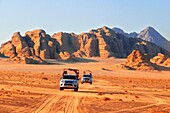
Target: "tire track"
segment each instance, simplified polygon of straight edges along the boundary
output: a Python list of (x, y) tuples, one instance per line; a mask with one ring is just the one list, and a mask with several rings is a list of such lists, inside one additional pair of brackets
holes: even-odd
[[(51, 107), (49, 111), (50, 113), (54, 112), (57, 113), (55, 111), (61, 112), (60, 111), (62, 110), (60, 108), (64, 107), (63, 106), (62, 102), (66, 97), (67, 96), (62, 96), (59, 100), (54, 102), (51, 106)], [(57, 109), (56, 110), (56, 108), (57, 108)]]
[(44, 102), (34, 113), (49, 113), (57, 102), (62, 98), (62, 94), (58, 95), (53, 95)]
[[(71, 96), (65, 92), (59, 92), (58, 94), (54, 95), (53, 95), (46, 100), (34, 113), (51, 113), (55, 112), (54, 113), (58, 112), (71, 113), (78, 113), (78, 111), (77, 107), (79, 102), (79, 98), (77, 97), (80, 97), (76, 94), (74, 92)], [(62, 102), (66, 101), (65, 102), (65, 103)], [(57, 108), (59, 109), (56, 109)]]
[(78, 113), (78, 108), (77, 110), (78, 102), (79, 100), (77, 96), (79, 95), (74, 95), (72, 96), (70, 97), (71, 96), (67, 96), (69, 97), (67, 102), (65, 108), (64, 113)]

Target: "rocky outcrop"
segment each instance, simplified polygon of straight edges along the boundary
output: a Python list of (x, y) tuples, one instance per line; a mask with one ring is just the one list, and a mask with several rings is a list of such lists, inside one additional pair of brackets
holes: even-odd
[(60, 45), (60, 52), (67, 52), (71, 54), (77, 54), (77, 57), (78, 56), (82, 56), (78, 54), (82, 52), (84, 53), (86, 57), (99, 56), (98, 51), (98, 41), (96, 37), (95, 36), (95, 35), (88, 33), (83, 33), (79, 35), (73, 34), (75, 33), (69, 33), (71, 34), (67, 33), (60, 32), (55, 34), (52, 37), (58, 41)]
[(148, 54), (148, 58), (154, 57), (157, 53), (161, 53), (170, 56), (170, 53), (168, 52), (164, 49), (152, 43), (136, 38), (128, 38), (122, 34), (116, 33), (111, 29), (105, 26), (95, 30), (91, 30), (87, 33), (82, 33), (78, 35), (73, 33), (62, 33), (64, 32), (55, 33), (52, 37), (45, 32), (44, 30), (40, 29), (35, 30), (26, 32), (25, 36), (21, 36), (19, 32), (14, 33), (11, 40), (3, 44), (2, 45), (0, 49), (0, 53), (11, 58), (15, 57), (20, 59), (24, 57), (34, 59), (32, 58), (49, 59), (69, 59), (73, 57), (96, 57), (106, 58), (110, 57), (125, 58), (134, 50), (138, 50), (143, 54)]
[(163, 63), (164, 66), (169, 67), (170, 67), (170, 58), (167, 58)]
[(155, 70), (156, 68), (156, 66), (150, 62), (147, 58), (148, 57), (146, 57), (140, 53), (141, 52), (137, 50), (133, 50), (131, 54), (127, 57), (127, 60), (125, 65), (129, 67), (133, 68), (137, 70)]
[(45, 63), (42, 59), (56, 58), (57, 57), (58, 47), (58, 42), (54, 39), (53, 39), (48, 35), (46, 34), (44, 30), (39, 29), (37, 30), (29, 31), (24, 34), (26, 35), (22, 37), (19, 32), (14, 33), (11, 40), (6, 43), (2, 44), (0, 51), (4, 56), (6, 56), (10, 57), (11, 60), (14, 61), (21, 63)]
[(156, 56), (151, 59), (150, 58), (147, 54), (143, 54), (138, 50), (133, 50), (131, 54), (127, 57), (126, 62), (127, 63), (117, 64), (113, 65), (113, 68), (118, 69), (134, 70), (147, 71), (160, 70), (158, 71), (163, 70), (169, 71), (170, 69), (170, 58), (169, 58), (164, 55), (160, 53), (159, 52), (157, 56)]
[(1, 46), (0, 53), (8, 57), (11, 57), (12, 58), (16, 56), (16, 51), (15, 46), (11, 43), (13, 42), (9, 41), (7, 42), (2, 44)]
[(60, 32), (59, 33), (55, 33), (52, 37), (59, 43), (60, 47), (60, 52), (63, 52), (68, 51), (66, 52), (72, 53), (79, 50), (80, 49), (80, 45), (78, 36), (76, 34), (72, 33), (68, 34), (70, 33), (66, 33)]
[(58, 52), (59, 45), (57, 41), (51, 38), (52, 37), (47, 34), (46, 33), (44, 30), (39, 29), (37, 30), (29, 31), (25, 33), (27, 40), (29, 40), (30, 43), (31, 41), (30, 45), (33, 51), (32, 54), (36, 56), (38, 56), (43, 59), (46, 59), (55, 58), (56, 54), (56, 52)]
[(83, 54), (84, 52), (86, 56), (89, 57), (99, 56), (99, 52), (98, 41), (97, 37), (93, 34), (89, 33), (83, 33), (79, 35), (79, 37), (80, 41), (79, 39), (80, 45), (80, 52), (81, 50)]
[(72, 58), (72, 56), (67, 52), (60, 52), (60, 54), (59, 55), (62, 60), (67, 60)]
[(19, 32), (15, 32), (17, 33), (14, 33), (12, 37), (12, 41), (11, 41), (13, 46), (15, 47), (15, 51), (18, 57), (19, 56), (23, 56), (27, 57), (31, 56), (31, 52), (27, 44), (23, 39)]
[(158, 55), (149, 60), (151, 61), (151, 62), (156, 64), (159, 65), (163, 66), (170, 67), (170, 58), (164, 55), (165, 54), (158, 53)]

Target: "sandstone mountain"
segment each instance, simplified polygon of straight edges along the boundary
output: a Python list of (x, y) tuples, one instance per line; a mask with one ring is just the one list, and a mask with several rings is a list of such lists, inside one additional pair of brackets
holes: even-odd
[(34, 30), (32, 31), (26, 32), (24, 37), (21, 36), (19, 32), (14, 33), (11, 40), (7, 42), (2, 44), (1, 47), (0, 52), (6, 56), (10, 57), (11, 60), (16, 61), (22, 63), (46, 63), (41, 59), (46, 58), (54, 58), (55, 55), (52, 55), (56, 53), (57, 52), (54, 50), (56, 45), (55, 44), (53, 45), (51, 37), (48, 35), (46, 35), (45, 31), (41, 30)]
[(152, 43), (143, 40), (138, 38), (129, 38), (121, 34), (117, 33), (116, 33), (111, 29), (107, 27), (104, 26), (104, 27), (89, 31), (88, 33), (82, 33), (78, 35), (73, 33), (68, 33), (58, 32), (51, 36), (47, 34), (44, 30), (40, 29), (35, 30), (26, 32), (25, 36), (21, 36), (19, 32), (14, 33), (10, 41), (7, 42), (2, 44), (0, 49), (0, 53), (6, 56), (10, 57), (10, 59), (18, 62), (29, 63), (45, 63), (43, 59), (61, 59), (65, 60), (77, 57), (100, 57), (104, 58), (113, 57), (124, 58), (128, 56), (132, 51), (133, 49), (138, 50), (143, 54), (147, 54), (150, 56), (148, 57), (153, 57), (159, 53), (166, 54), (164, 55), (170, 56), (170, 53), (168, 52), (164, 49)]
[(150, 55), (150, 57), (152, 57), (156, 55), (158, 53), (169, 54), (168, 52), (160, 47), (159, 47), (152, 43), (135, 38), (136, 39), (128, 38), (121, 34), (116, 34), (113, 30), (109, 28), (104, 26), (104, 27), (94, 30), (92, 30), (87, 33), (82, 33), (78, 35), (77, 35), (73, 33), (65, 33), (59, 32), (61, 33), (56, 33), (51, 37), (55, 39), (56, 39), (57, 43), (58, 41), (60, 46), (58, 51), (62, 52), (66, 51), (71, 54), (73, 54), (77, 57), (81, 57), (85, 56), (88, 57), (92, 57), (99, 56), (105, 58), (110, 57), (114, 56), (112, 57), (124, 58), (131, 53), (132, 50), (137, 49), (135, 50), (140, 50), (143, 54), (145, 53)]

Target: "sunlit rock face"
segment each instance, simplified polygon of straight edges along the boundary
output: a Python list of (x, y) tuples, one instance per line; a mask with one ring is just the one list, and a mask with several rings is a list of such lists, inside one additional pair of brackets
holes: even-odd
[[(90, 30), (89, 32), (85, 33), (78, 34), (70, 33), (66, 33), (60, 32), (56, 33), (51, 36), (47, 34), (44, 30), (40, 29), (35, 30), (31, 31), (26, 31), (25, 36), (21, 36), (19, 32), (15, 32), (12, 37), (10, 41), (7, 42), (2, 44), (0, 49), (0, 53), (5, 56), (10, 57), (11, 59), (15, 58), (15, 61), (20, 61), (21, 57), (23, 60), (24, 58), (40, 60), (40, 62), (43, 62), (45, 58), (46, 59), (69, 59), (77, 57), (98, 57), (105, 58), (112, 57), (121, 58), (125, 58), (134, 50), (138, 50), (143, 54), (147, 54), (150, 58), (156, 56), (158, 52), (159, 53), (165, 54), (166, 56), (170, 56), (169, 52), (162, 48), (150, 42), (143, 40), (139, 38), (131, 38), (127, 37), (124, 35), (117, 33), (113, 30), (105, 26), (102, 27), (97, 29)], [(27, 62), (31, 62), (29, 61), (27, 60)]]

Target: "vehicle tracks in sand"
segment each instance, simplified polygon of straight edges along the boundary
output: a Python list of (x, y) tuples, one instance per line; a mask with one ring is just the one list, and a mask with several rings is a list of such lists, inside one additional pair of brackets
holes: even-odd
[(34, 113), (78, 113), (78, 109), (77, 108), (79, 100), (78, 98), (80, 97), (74, 93), (71, 95), (70, 95), (65, 92), (60, 92), (59, 94), (53, 95), (46, 100)]
[(61, 98), (62, 100), (62, 96), (64, 95), (60, 94), (61, 95), (55, 94), (57, 95), (53, 95), (46, 100), (34, 113), (50, 113), (51, 112), (53, 107), (54, 107), (55, 103), (57, 103)]
[(79, 101), (77, 96), (71, 96), (70, 98), (69, 96), (67, 103), (66, 102), (64, 113), (78, 113), (78, 108), (77, 110), (78, 102)]

